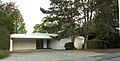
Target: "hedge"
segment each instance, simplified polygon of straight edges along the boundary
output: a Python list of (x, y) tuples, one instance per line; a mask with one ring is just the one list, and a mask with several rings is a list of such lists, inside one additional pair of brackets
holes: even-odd
[(8, 50), (9, 49), (9, 45), (10, 43), (9, 44), (10, 38), (10, 34), (8, 30), (8, 28), (7, 30), (4, 26), (0, 26), (0, 50)]
[(104, 48), (104, 42), (100, 40), (95, 41), (89, 40), (88, 39), (87, 44), (88, 49), (100, 49)]
[(7, 50), (0, 50), (0, 59), (4, 58), (9, 56), (10, 52)]

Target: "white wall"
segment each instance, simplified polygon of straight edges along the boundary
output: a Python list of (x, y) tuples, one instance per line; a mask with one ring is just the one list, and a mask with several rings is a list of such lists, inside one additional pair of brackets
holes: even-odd
[(61, 39), (60, 41), (56, 40), (51, 40), (50, 43), (50, 48), (55, 49), (65, 49), (64, 45), (69, 42), (71, 42), (71, 40), (67, 38), (65, 39)]
[(36, 49), (36, 39), (13, 39), (13, 50), (19, 50), (32, 49)]
[[(55, 40), (51, 40), (50, 43), (50, 47), (53, 49), (65, 49), (65, 47), (64, 47), (66, 43), (71, 42), (71, 38), (64, 38), (66, 39), (62, 39), (59, 41)], [(77, 37), (75, 39), (74, 46), (78, 49), (82, 49), (82, 47), (84, 43), (84, 37), (82, 36)]]
[(43, 48), (47, 48), (47, 40), (45, 38), (43, 41)]
[(74, 43), (75, 48), (80, 49), (84, 48), (83, 47), (84, 41), (84, 37), (82, 36), (78, 36), (80, 37), (76, 37)]

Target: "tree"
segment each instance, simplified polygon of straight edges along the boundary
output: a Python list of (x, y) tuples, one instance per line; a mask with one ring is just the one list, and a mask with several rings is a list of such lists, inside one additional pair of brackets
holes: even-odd
[[(3, 10), (0, 8), (0, 50), (2, 50), (9, 49), (9, 45), (10, 33), (13, 33), (13, 21), (12, 17), (8, 14), (7, 14), (5, 10)], [(2, 6), (2, 3), (0, 3), (0, 7)]]
[(14, 33), (21, 34), (25, 34), (27, 32), (25, 28), (25, 23), (22, 21), (24, 20), (19, 10), (17, 9), (15, 9), (11, 15), (15, 17), (13, 17), (14, 21)]
[(56, 30), (57, 32), (62, 38), (71, 37), (71, 41), (74, 42), (74, 40), (77, 35), (76, 36), (77, 31), (76, 30), (78, 26), (79, 28), (78, 23), (75, 23), (81, 18), (79, 18), (81, 14), (79, 12), (79, 8), (80, 4), (79, 6), (78, 3), (79, 5), (78, 0), (73, 1), (71, 0), (49, 0), (51, 1), (51, 5), (50, 3), (51, 7), (50, 6), (49, 10), (45, 10), (42, 8), (40, 8), (41, 11), (46, 14), (50, 14), (51, 15), (47, 16), (46, 20), (44, 22), (48, 21), (49, 22), (56, 22), (57, 23), (56, 27), (57, 29)]
[[(16, 7), (16, 5), (15, 7), (13, 2), (5, 3), (3, 4), (0, 0), (0, 50), (3, 49), (1, 50), (9, 49), (9, 44), (10, 34), (16, 33), (14, 32), (16, 27), (17, 29), (17, 33), (19, 30), (19, 33), (27, 32), (25, 30), (25, 26), (24, 28), (25, 24), (24, 25), (22, 17), (19, 11)], [(17, 25), (15, 28), (15, 23)]]
[(10, 33), (13, 33), (13, 29), (14, 31), (13, 26), (13, 21), (12, 17), (8, 14), (7, 15), (6, 11), (2, 10), (0, 10), (0, 26), (3, 26), (7, 28)]
[[(118, 28), (118, 21), (119, 23), (118, 14), (119, 10), (118, 9), (118, 0), (81, 0), (82, 4), (82, 7), (84, 15), (82, 16), (84, 16), (84, 20), (83, 24), (85, 39), (84, 48), (87, 49), (86, 47), (87, 43), (88, 36), (90, 32), (96, 33), (96, 34), (98, 38), (99, 39), (104, 40), (105, 43), (109, 43), (110, 39), (112, 40), (114, 39), (111, 39), (111, 36), (113, 36), (113, 34), (116, 35), (118, 35), (118, 30), (115, 28)], [(116, 37), (117, 39), (118, 41), (118, 36)]]
[(44, 22), (40, 24), (36, 24), (34, 27), (34, 29), (33, 33), (57, 33), (56, 29), (55, 31), (57, 23), (53, 22)]
[[(117, 24), (118, 20), (116, 22), (116, 17), (117, 17), (119, 16), (111, 12), (119, 12), (114, 10), (117, 10), (113, 8), (109, 8), (112, 6), (115, 6), (116, 4), (115, 2), (118, 0), (50, 0), (51, 2), (51, 8), (50, 6), (49, 10), (46, 10), (42, 8), (40, 8), (43, 13), (48, 14), (49, 14), (44, 22), (55, 22), (53, 21), (57, 22), (57, 25), (55, 26), (59, 26), (58, 27), (56, 31), (59, 31), (58, 34), (63, 37), (61, 38), (67, 37), (71, 37), (71, 41), (74, 42), (75, 37), (78, 36), (79, 32), (83, 31), (83, 34), (85, 38), (84, 47), (84, 49), (87, 49), (87, 44), (88, 36), (90, 32), (94, 32), (96, 29), (96, 32), (98, 28), (98, 31), (100, 31), (96, 33), (102, 32), (101, 31), (99, 27), (99, 30), (98, 27), (96, 25), (100, 26), (101, 28), (101, 25), (104, 25), (101, 29), (104, 28), (103, 30), (110, 30), (112, 31), (112, 29), (116, 29), (115, 24)], [(100, 34), (105, 35), (109, 32), (107, 31), (105, 34), (104, 32), (99, 34), (100, 36)], [(109, 22), (109, 23), (106, 21), (107, 19)], [(108, 26), (109, 25), (111, 24), (111, 26)], [(110, 4), (113, 3), (115, 4)], [(107, 8), (109, 9), (104, 9)], [(101, 21), (104, 20), (103, 22)], [(99, 23), (101, 24), (96, 24)], [(109, 35), (105, 36), (106, 37)], [(104, 14), (101, 14), (102, 13)], [(104, 22), (106, 23), (103, 23)], [(107, 26), (107, 29), (106, 27)], [(114, 27), (111, 27), (112, 26)]]
[(13, 21), (13, 25), (14, 31), (11, 33), (19, 33), (17, 34), (26, 33), (27, 32), (25, 28), (25, 23), (23, 23), (23, 20), (25, 19), (23, 19), (21, 14), (17, 7), (17, 5), (16, 7), (14, 2), (7, 2), (9, 3), (5, 3), (0, 6), (2, 10), (7, 11), (5, 12), (11, 16), (13, 20), (11, 21)]
[(83, 31), (83, 35), (85, 38), (84, 49), (87, 49), (87, 43), (89, 31), (88, 25), (89, 27), (88, 21), (89, 23), (93, 22), (91, 20), (93, 19), (94, 11), (95, 11), (97, 6), (96, 4), (96, 0), (58, 0), (60, 1), (56, 0), (50, 0), (51, 2), (51, 8), (50, 6), (49, 10), (43, 10), (45, 9), (41, 8), (41, 11), (46, 14), (51, 14), (47, 17), (49, 18), (44, 21), (48, 21), (52, 22), (55, 21), (57, 22), (59, 26), (58, 27), (58, 31), (60, 31), (59, 34), (63, 37), (71, 37), (71, 41), (74, 42), (75, 37), (79, 36), (80, 35), (79, 32), (82, 33), (81, 31)]
[[(95, 27), (95, 31), (97, 35), (98, 39), (104, 40), (105, 44), (106, 44), (106, 48), (109, 47), (115, 47), (115, 45), (119, 45), (120, 41), (119, 43), (119, 30), (115, 29), (119, 27), (119, 15), (118, 4), (118, 0), (101, 0), (96, 2), (98, 5), (99, 6), (97, 12), (96, 10), (96, 14), (94, 18), (94, 23), (96, 24)], [(107, 46), (108, 45), (110, 46)]]
[(43, 23), (41, 24), (35, 24), (33, 33), (47, 33), (49, 32), (45, 30), (41, 27), (44, 26)]
[[(94, 24), (92, 21), (96, 10), (97, 10), (97, 6), (96, 1), (98, 0), (79, 0), (77, 1), (82, 4), (78, 4), (82, 6), (81, 8), (80, 6), (80, 10), (83, 10), (81, 11), (82, 13), (82, 17), (81, 21), (84, 21), (82, 22), (83, 24), (83, 31), (85, 39), (83, 47), (85, 48), (83, 49), (87, 49), (87, 45), (88, 37), (89, 33), (93, 30)], [(92, 24), (93, 27), (91, 27)]]

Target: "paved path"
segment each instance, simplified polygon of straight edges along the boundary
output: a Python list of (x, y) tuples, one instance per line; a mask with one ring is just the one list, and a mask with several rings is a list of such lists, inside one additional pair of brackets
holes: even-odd
[(111, 55), (103, 53), (98, 53), (90, 52), (86, 51), (88, 52), (81, 50), (57, 50), (59, 51), (53, 50), (39, 50), (37, 51), (33, 51), (25, 52), (27, 51), (21, 52), (17, 52), (11, 53), (11, 56), (7, 58), (0, 60), (1, 61), (98, 61), (102, 60), (102, 61), (110, 58), (114, 58), (112, 60), (117, 60), (114, 56), (118, 58), (119, 59), (120, 59), (119, 56), (120, 54), (115, 54)]
[(120, 53), (116, 53), (114, 54), (110, 54), (100, 55), (92, 56), (81, 58), (74, 59), (70, 60), (63, 60), (66, 61), (120, 61)]

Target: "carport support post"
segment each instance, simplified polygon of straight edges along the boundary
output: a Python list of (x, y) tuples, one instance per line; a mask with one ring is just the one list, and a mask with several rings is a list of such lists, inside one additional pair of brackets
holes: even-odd
[(10, 39), (10, 50), (12, 53), (13, 49), (13, 41), (11, 37)]

